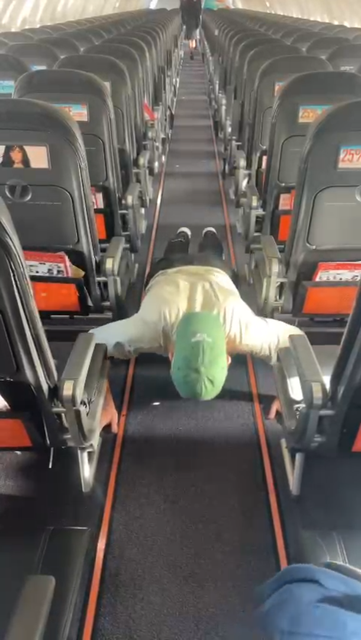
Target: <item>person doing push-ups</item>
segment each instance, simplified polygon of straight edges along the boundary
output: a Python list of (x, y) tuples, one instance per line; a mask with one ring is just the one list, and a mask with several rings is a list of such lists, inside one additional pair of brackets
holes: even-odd
[[(250, 354), (274, 364), (279, 349), (288, 345), (289, 335), (302, 333), (300, 329), (277, 320), (258, 317), (242, 299), (234, 281), (234, 275), (226, 262), (222, 243), (215, 229), (209, 227), (204, 230), (196, 253), (190, 253), (191, 231), (183, 226), (168, 242), (162, 258), (153, 263), (145, 283), (145, 295), (138, 312), (129, 318), (111, 323), (92, 330), (98, 343), (107, 344), (109, 357), (129, 359), (142, 353), (154, 353), (169, 357), (171, 364), (171, 377), (180, 396), (186, 399), (211, 400), (221, 392), (225, 382), (229, 365), (233, 356), (237, 354)], [(102, 417), (103, 427), (110, 422), (116, 431), (116, 413), (109, 389)], [(279, 408), (278, 401), (274, 401), (269, 417), (274, 418)]]

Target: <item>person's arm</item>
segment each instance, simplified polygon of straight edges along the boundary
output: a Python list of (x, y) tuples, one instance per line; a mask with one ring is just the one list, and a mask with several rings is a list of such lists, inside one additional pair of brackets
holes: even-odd
[(89, 331), (94, 334), (98, 343), (107, 345), (109, 357), (113, 357), (123, 359), (129, 359), (137, 355), (142, 352), (149, 352), (156, 351), (161, 345), (161, 327), (153, 320), (147, 321), (139, 311), (138, 313), (126, 319), (110, 323)]
[(237, 343), (236, 350), (240, 352), (249, 354), (263, 359), (272, 364), (276, 362), (278, 350), (289, 345), (289, 336), (302, 333), (300, 329), (281, 321), (260, 317), (256, 315), (241, 298), (238, 302), (237, 313), (233, 315), (233, 323), (239, 322), (239, 326), (234, 328), (237, 337), (236, 341)]
[(289, 336), (300, 334), (303, 332), (298, 328), (281, 321), (259, 317), (254, 315), (252, 319), (248, 319), (244, 324), (242, 335), (242, 351), (263, 359), (272, 364), (276, 362), (278, 350), (289, 345)]

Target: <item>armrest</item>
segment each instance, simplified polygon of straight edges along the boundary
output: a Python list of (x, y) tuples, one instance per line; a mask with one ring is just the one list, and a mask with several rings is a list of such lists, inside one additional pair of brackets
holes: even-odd
[(138, 161), (138, 168), (141, 169), (147, 169), (148, 167), (150, 155), (150, 151), (148, 150), (144, 150), (139, 154)]
[(325, 563), (324, 566), (325, 568), (339, 573), (347, 577), (361, 582), (361, 571), (358, 569), (349, 565), (341, 563), (331, 561)]
[(129, 185), (124, 198), (126, 206), (130, 208), (135, 206), (139, 202), (140, 198), (140, 185), (141, 184), (134, 182)]
[(120, 272), (120, 267), (122, 256), (125, 246), (125, 237), (113, 237), (107, 249), (105, 254), (102, 259), (102, 275), (107, 278), (117, 276)]
[(261, 248), (264, 255), (266, 259), (271, 260), (277, 260), (281, 261), (281, 255), (275, 240), (273, 236), (263, 235), (265, 236), (261, 236), (260, 243), (261, 241)]
[(55, 586), (55, 580), (53, 576), (36, 575), (28, 577), (23, 588), (5, 636), (5, 640), (42, 640), (44, 636), (47, 622), (53, 598)]
[(60, 400), (66, 407), (71, 401), (71, 407), (78, 407), (83, 398), (85, 385), (96, 345), (96, 340), (94, 334), (90, 333), (83, 333), (78, 335), (77, 339), (72, 350), (60, 380)]
[(261, 207), (261, 201), (257, 187), (252, 183), (247, 184), (247, 198), (249, 206), (253, 209), (260, 209)]
[(291, 351), (299, 378), (304, 400), (307, 407), (320, 408), (328, 397), (327, 389), (323, 379), (323, 375), (312, 347), (306, 335), (302, 334), (298, 335), (290, 335), (289, 342)]

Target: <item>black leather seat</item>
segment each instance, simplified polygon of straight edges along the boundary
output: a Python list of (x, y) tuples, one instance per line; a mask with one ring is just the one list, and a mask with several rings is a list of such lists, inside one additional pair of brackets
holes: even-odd
[(132, 251), (138, 252), (144, 221), (141, 212), (139, 185), (134, 185), (125, 193), (122, 186), (113, 106), (108, 88), (95, 75), (75, 70), (56, 69), (28, 73), (17, 83), (15, 97), (39, 100), (70, 110), (71, 115), (77, 121), (83, 136), (94, 199), (95, 213), (99, 242), (108, 244), (114, 236), (125, 236)]
[(325, 58), (337, 47), (349, 44), (349, 40), (346, 38), (338, 37), (336, 36), (326, 35), (314, 40), (308, 45), (306, 49), (306, 53), (310, 55), (314, 55)]
[(35, 42), (34, 37), (30, 33), (11, 31), (1, 32), (1, 38), (6, 41), (10, 44), (29, 43)]
[(134, 114), (134, 120), (137, 154), (138, 156), (143, 150), (143, 144), (145, 133), (145, 121), (143, 109), (143, 104), (145, 97), (143, 89), (143, 79), (138, 77), (139, 64), (139, 60), (135, 53), (130, 49), (121, 45), (115, 44), (104, 44), (102, 43), (88, 48), (84, 50), (85, 54), (103, 55), (112, 57), (120, 62), (127, 70), (131, 81), (133, 101), (132, 106)]
[(306, 136), (310, 126), (314, 120), (320, 114), (332, 106), (345, 101), (358, 99), (361, 95), (361, 85), (359, 76), (345, 72), (334, 72), (316, 72), (299, 75), (288, 82), (279, 96), (272, 120), (270, 134), (269, 149), (265, 174), (264, 199), (265, 214), (263, 226), (263, 233), (273, 235), (280, 247), (287, 241), (292, 214), (292, 200), (299, 167), (299, 162), (306, 140)]
[(340, 348), (328, 346), (313, 348), (305, 335), (290, 336), (290, 347), (280, 350), (275, 370), (277, 389), (281, 404), (284, 435), (282, 446), (291, 493), (295, 496), (300, 495), (305, 458), (308, 452), (330, 455), (358, 454), (361, 450), (361, 431), (360, 378), (361, 342), (360, 338), (361, 316), (361, 291), (359, 287), (354, 307), (346, 328)]
[(245, 78), (242, 89), (243, 89), (242, 99), (243, 103), (243, 117), (241, 122), (241, 126), (239, 139), (245, 152), (248, 169), (250, 167), (251, 161), (252, 135), (251, 137), (254, 97), (254, 89), (258, 74), (265, 63), (272, 59), (278, 59), (282, 56), (297, 55), (301, 55), (301, 50), (296, 47), (281, 42), (277, 42), (263, 45), (250, 53), (246, 61), (245, 70)]
[(332, 51), (327, 57), (334, 70), (336, 70), (355, 72), (361, 63), (361, 44), (343, 44)]
[[(361, 160), (361, 137), (357, 129), (361, 100), (354, 100), (334, 108), (316, 123), (310, 131), (300, 165), (296, 188), (296, 196), (292, 214), (290, 230), (283, 256), (278, 251), (276, 243), (272, 236), (261, 237), (261, 250), (254, 249), (253, 275), (258, 293), (260, 305), (266, 315), (272, 314), (275, 309), (298, 318), (347, 318), (353, 308), (358, 282), (357, 262), (361, 259), (361, 243), (359, 239), (360, 202), (359, 187)], [(265, 273), (270, 267), (272, 261), (272, 276), (261, 283)], [(340, 71), (359, 82), (359, 76)], [(282, 277), (282, 287), (278, 286)]]
[(53, 68), (59, 59), (59, 55), (52, 48), (47, 45), (34, 40), (34, 42), (17, 44), (12, 44), (6, 49), (6, 53), (13, 55), (23, 61), (30, 69), (35, 70)]
[(86, 54), (81, 55), (69, 56), (60, 60), (56, 67), (60, 69), (72, 69), (94, 74), (104, 82), (110, 85), (111, 96), (114, 109), (120, 165), (122, 176), (123, 191), (127, 191), (131, 183), (135, 181), (133, 162), (135, 162), (137, 153), (136, 148), (134, 121), (132, 109), (132, 98), (131, 79), (125, 67), (112, 57)]
[(73, 348), (62, 375), (58, 375), (36, 306), (33, 291), (34, 283), (30, 282), (21, 246), (9, 214), (2, 200), (0, 200), (0, 261), (2, 285), (0, 292), (0, 348), (2, 356), (0, 366), (0, 394), (9, 408), (0, 412), (0, 448), (15, 449), (73, 447), (77, 449), (81, 480), (84, 491), (89, 491), (92, 485), (100, 447), (100, 417), (105, 395), (108, 369), (106, 347), (102, 345), (97, 346), (91, 333), (80, 334)]
[(22, 30), (22, 33), (29, 34), (36, 40), (42, 37), (52, 36), (52, 32), (48, 29), (43, 27), (30, 27)]
[[(34, 100), (6, 99), (0, 101), (0, 126), (2, 133), (3, 157), (0, 174), (0, 194), (5, 200), (9, 208), (23, 248), (30, 251), (65, 252), (71, 263), (84, 273), (84, 278), (78, 272), (74, 280), (74, 268), (62, 270), (61, 289), (53, 284), (53, 275), (41, 276), (50, 283), (38, 298), (39, 308), (47, 317), (60, 313), (68, 315), (86, 315), (90, 313), (110, 313), (118, 317), (124, 313), (121, 292), (125, 292), (133, 273), (133, 260), (125, 245), (125, 237), (114, 237), (103, 256), (101, 255), (95, 220), (85, 148), (79, 127), (71, 116), (53, 106)], [(11, 154), (15, 143), (16, 156), (20, 155), (23, 166), (16, 167)], [(104, 276), (108, 284), (106, 292), (102, 284)], [(104, 272), (111, 266), (112, 274)], [(58, 294), (50, 293), (56, 289)]]
[(8, 98), (12, 97), (14, 90), (16, 81), (29, 70), (28, 66), (23, 61), (16, 57), (2, 52), (0, 55), (0, 98)]
[(70, 31), (65, 32), (62, 36), (63, 38), (67, 38), (75, 42), (79, 47), (81, 52), (88, 47), (93, 45), (94, 41), (92, 37), (82, 28), (78, 28)]
[(79, 53), (81, 50), (80, 46), (73, 40), (69, 38), (61, 36), (49, 36), (47, 37), (43, 37), (38, 40), (40, 44), (45, 44), (54, 49), (57, 55), (61, 58), (65, 56)]
[(252, 107), (252, 125), (251, 138), (252, 142), (251, 163), (251, 182), (255, 184), (262, 198), (263, 179), (264, 171), (262, 167), (267, 155), (272, 114), (275, 101), (285, 85), (291, 78), (303, 73), (314, 71), (330, 70), (331, 68), (328, 62), (320, 58), (309, 56), (290, 55), (271, 60), (264, 64), (257, 77), (254, 88), (254, 97)]

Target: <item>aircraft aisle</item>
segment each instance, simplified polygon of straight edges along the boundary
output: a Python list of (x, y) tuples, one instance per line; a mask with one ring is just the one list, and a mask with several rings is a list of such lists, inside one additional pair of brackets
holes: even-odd
[[(257, 435), (254, 424), (245, 358), (238, 358), (232, 364), (222, 397), (208, 403), (187, 402), (178, 398), (170, 380), (168, 363), (165, 358), (139, 357), (136, 365), (121, 461), (116, 483), (116, 491), (94, 635), (95, 640), (122, 638), (142, 640), (177, 640), (257, 638), (251, 626), (254, 589), (277, 570), (274, 545)], [(161, 256), (167, 240), (181, 225), (189, 225), (193, 233), (192, 245), (195, 250), (202, 228), (208, 225), (216, 226), (225, 238), (223, 217), (206, 91), (206, 76), (198, 54), (193, 64), (186, 55), (183, 65), (172, 140), (167, 162), (164, 192), (155, 245), (155, 257)]]

